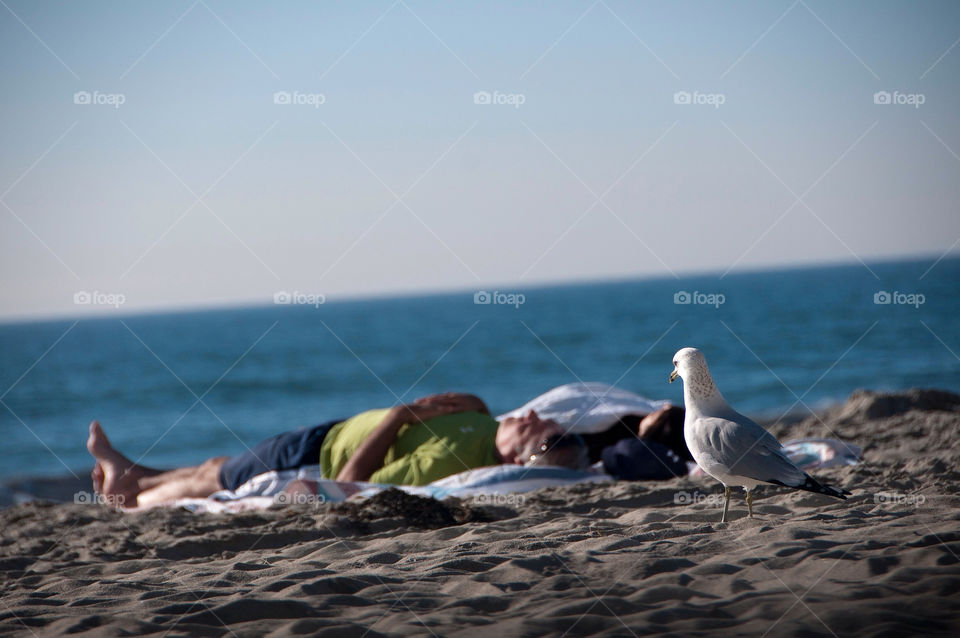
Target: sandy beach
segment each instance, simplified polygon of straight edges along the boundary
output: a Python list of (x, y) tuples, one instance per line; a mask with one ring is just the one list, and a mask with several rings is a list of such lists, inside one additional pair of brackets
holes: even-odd
[(890, 396), (858, 392), (844, 405), (792, 425), (770, 425), (777, 437), (835, 436), (864, 447), (861, 465), (815, 471), (816, 477), (854, 492), (848, 501), (772, 487), (758, 490), (755, 519), (748, 518), (742, 490), (735, 490), (730, 523), (721, 524), (721, 486), (710, 478), (575, 486), (427, 508), (412, 500), (391, 511), (389, 498), (363, 506), (297, 505), (238, 515), (195, 514), (170, 508), (123, 515), (100, 506), (34, 502), (0, 510), (0, 635), (158, 635), (245, 636), (300, 634), (348, 636), (565, 635), (833, 635), (837, 636), (960, 635), (960, 396), (934, 391), (913, 391)]

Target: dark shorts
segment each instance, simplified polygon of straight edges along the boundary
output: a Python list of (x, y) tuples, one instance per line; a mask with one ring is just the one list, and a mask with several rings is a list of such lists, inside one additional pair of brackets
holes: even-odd
[(223, 488), (233, 491), (252, 477), (265, 472), (296, 469), (303, 466), (318, 465), (322, 443), (329, 430), (343, 420), (337, 419), (312, 427), (307, 427), (283, 433), (262, 441), (246, 452), (229, 458), (222, 466), (218, 477)]

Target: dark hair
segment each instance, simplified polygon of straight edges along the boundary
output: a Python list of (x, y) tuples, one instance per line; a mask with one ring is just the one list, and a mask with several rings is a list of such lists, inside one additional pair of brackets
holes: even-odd
[(666, 412), (666, 418), (643, 438), (661, 443), (674, 450), (681, 459), (693, 461), (693, 457), (686, 445), (684, 434), (684, 422), (685, 414), (684, 409), (677, 406), (670, 406)]
[(590, 464), (590, 460), (586, 443), (579, 434), (553, 434), (542, 441), (538, 447), (524, 464), (529, 465), (555, 465), (580, 470), (586, 469)]

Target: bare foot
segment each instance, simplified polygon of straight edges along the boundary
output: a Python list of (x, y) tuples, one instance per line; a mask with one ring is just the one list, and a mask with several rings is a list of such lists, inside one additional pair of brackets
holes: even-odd
[(318, 482), (304, 479), (297, 479), (290, 482), (281, 493), (276, 496), (275, 501), (280, 504), (316, 504), (324, 502), (318, 498)]
[(118, 506), (134, 507), (140, 490), (139, 480), (145, 477), (155, 475), (158, 471), (135, 464), (115, 449), (112, 445), (98, 422), (93, 420), (90, 425), (87, 449), (97, 462), (91, 474), (94, 490)]
[(91, 477), (95, 494), (103, 494), (103, 489), (104, 473), (102, 467), (98, 461), (91, 472)]

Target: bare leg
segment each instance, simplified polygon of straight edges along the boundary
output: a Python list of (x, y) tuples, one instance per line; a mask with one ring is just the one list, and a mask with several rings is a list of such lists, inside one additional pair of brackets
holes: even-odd
[(182, 468), (150, 477), (141, 480), (142, 489), (136, 497), (137, 506), (148, 507), (168, 503), (180, 498), (205, 498), (217, 491), (223, 489), (219, 477), (220, 468), (229, 457), (216, 457), (208, 460), (198, 466)]
[(156, 505), (181, 498), (194, 497), (203, 498), (222, 488), (219, 481), (219, 469), (228, 457), (219, 457), (211, 459), (198, 466), (181, 468), (165, 471), (135, 464), (113, 447), (97, 421), (93, 421), (90, 426), (90, 435), (87, 442), (88, 450), (97, 462), (91, 474), (94, 489), (118, 505), (127, 507)]
[(730, 498), (731, 492), (731, 488), (725, 485), (725, 500), (721, 523), (722, 522), (726, 522), (726, 520)]

